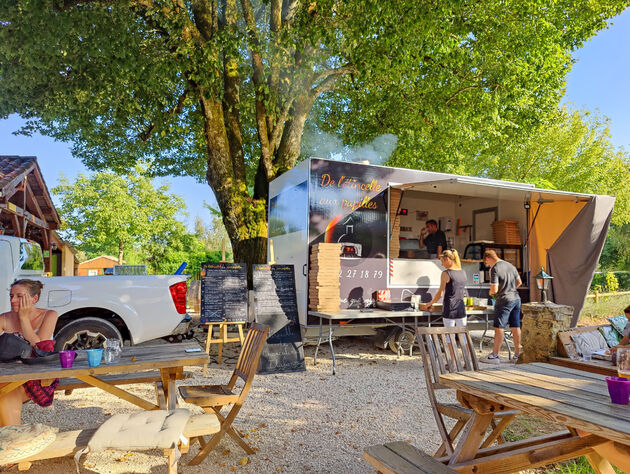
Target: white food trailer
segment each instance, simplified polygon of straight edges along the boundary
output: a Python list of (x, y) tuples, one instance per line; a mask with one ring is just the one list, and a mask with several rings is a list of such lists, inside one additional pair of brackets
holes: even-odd
[[(341, 256), (340, 299), (341, 308), (357, 309), (375, 307), (376, 290), (390, 289), (392, 303), (409, 304), (412, 295), (419, 295), (420, 301), (429, 301), (439, 286), (441, 268), (439, 259), (431, 259), (419, 245), (419, 233), (429, 219), (436, 220), (446, 236), (449, 247), (457, 249), (463, 259), (463, 267), (468, 276), (468, 290), (470, 297), (487, 298), (489, 284), (480, 259), (484, 248), (496, 248), (504, 258), (517, 266), (524, 282), (522, 297), (526, 301), (539, 299), (539, 293), (531, 279), (542, 267), (554, 277), (551, 295), (556, 302), (576, 307), (575, 321), (582, 306), (604, 243), (614, 203), (614, 197), (536, 188), (529, 184), (365, 164), (310, 158), (302, 162), (270, 183), (269, 204), (269, 238), (273, 243), (275, 262), (294, 265), (300, 325), (308, 327), (318, 323), (308, 317), (309, 255), (312, 246), (320, 242), (339, 243)], [(493, 223), (510, 223), (510, 242), (497, 242)]]

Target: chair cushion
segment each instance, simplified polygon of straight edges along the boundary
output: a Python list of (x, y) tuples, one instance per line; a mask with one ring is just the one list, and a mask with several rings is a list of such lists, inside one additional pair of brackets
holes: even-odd
[(597, 330), (593, 330), (593, 331), (575, 334), (571, 336), (572, 340), (574, 341), (576, 346), (576, 350), (581, 354), (586, 350), (593, 352), (602, 349), (607, 349), (608, 345), (605, 340), (601, 333)]
[(87, 445), (91, 451), (99, 451), (110, 448), (114, 449), (137, 450), (161, 448), (162, 449), (172, 448), (182, 434), (190, 415), (187, 409), (177, 409), (172, 411), (164, 410), (144, 411), (136, 413), (114, 415), (99, 427)]
[(621, 334), (615, 330), (612, 326), (605, 326), (597, 328), (605, 339), (609, 347), (615, 346), (619, 344), (621, 339)]
[(58, 429), (37, 423), (36, 424), (14, 425), (0, 427), (0, 465), (10, 464), (32, 456), (42, 451), (48, 446), (55, 441)]
[(622, 335), (625, 328), (628, 323), (628, 321), (625, 315), (617, 315), (619, 316), (615, 316), (607, 318), (610, 322), (612, 326), (616, 330)]

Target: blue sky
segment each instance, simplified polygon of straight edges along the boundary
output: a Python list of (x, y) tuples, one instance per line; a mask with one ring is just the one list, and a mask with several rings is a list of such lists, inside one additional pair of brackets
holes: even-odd
[[(574, 54), (576, 63), (567, 78), (567, 90), (564, 101), (577, 108), (595, 111), (611, 119), (610, 125), (613, 144), (630, 152), (630, 92), (628, 82), (630, 75), (630, 8), (621, 15), (612, 20), (610, 28), (602, 31), (590, 40)], [(50, 138), (37, 135), (29, 137), (11, 135), (23, 122), (19, 117), (13, 116), (8, 119), (0, 121), (0, 155), (10, 155), (37, 156), (45, 178), (49, 187), (55, 186), (61, 173), (71, 179), (81, 172), (88, 172), (78, 160), (72, 157), (69, 144), (57, 142)], [(216, 207), (213, 194), (207, 184), (198, 182), (192, 178), (164, 178), (171, 183), (171, 191), (184, 197), (189, 215), (188, 222), (191, 229), (196, 215), (209, 224), (211, 220), (210, 212), (202, 206), (204, 201)]]

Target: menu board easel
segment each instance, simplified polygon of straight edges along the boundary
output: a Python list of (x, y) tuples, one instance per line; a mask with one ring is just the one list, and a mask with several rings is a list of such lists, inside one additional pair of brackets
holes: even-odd
[(201, 264), (201, 323), (228, 321), (247, 321), (247, 265), (242, 263), (209, 262)]
[(296, 295), (294, 269), (293, 265), (255, 265), (253, 269), (253, 281), (255, 296), (255, 320), (270, 327), (268, 338), (262, 352), (259, 364), (258, 373), (263, 374), (302, 371), (306, 370), (298, 314)]

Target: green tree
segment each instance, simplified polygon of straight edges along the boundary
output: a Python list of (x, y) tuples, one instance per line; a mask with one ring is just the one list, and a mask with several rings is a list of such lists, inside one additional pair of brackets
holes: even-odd
[(480, 2), (397, 0), (391, 3), (371, 0), (116, 0), (7, 0), (0, 3), (0, 117), (15, 113), (31, 119), (23, 132), (38, 131), (75, 144), (73, 153), (94, 169), (127, 169), (138, 159), (150, 160), (153, 174), (187, 174), (205, 178), (215, 194), (237, 261), (263, 262), (266, 255), (266, 206), (269, 181), (294, 166), (299, 157), (304, 124), (313, 111), (316, 125), (344, 135), (349, 142), (365, 142), (386, 131), (399, 134), (401, 150), (413, 150), (427, 162), (456, 169), (462, 158), (474, 156), (475, 142), (510, 140), (516, 131), (534, 127), (557, 105), (571, 61), (570, 53), (628, 5), (628, 0), (577, 2), (484, 1)]
[(231, 248), (230, 241), (220, 216), (213, 215), (210, 228), (206, 226), (201, 218), (197, 217), (196, 219), (194, 228), (196, 237), (203, 243), (204, 247), (207, 251), (221, 251), (225, 242), (225, 246), (226, 252), (231, 252)]
[(468, 165), (467, 174), (532, 183), (542, 188), (601, 194), (616, 195), (616, 201), (613, 222), (619, 224), (630, 222), (630, 190), (627, 185), (630, 180), (630, 155), (621, 149), (616, 149), (611, 142), (609, 120), (587, 111), (573, 111), (563, 107), (539, 127), (533, 130), (526, 139), (516, 143), (511, 143), (499, 150), (487, 150), (478, 154)]
[(169, 185), (164, 183), (156, 188), (151, 179), (144, 175), (142, 168), (137, 167), (135, 172), (123, 175), (108, 171), (99, 172), (88, 176), (80, 174), (72, 184), (64, 177), (52, 191), (61, 201), (61, 205), (58, 209), (63, 225), (64, 237), (77, 247), (91, 256), (103, 253), (116, 254), (120, 264), (127, 253), (138, 253), (141, 259), (155, 267), (168, 251), (169, 247), (186, 235), (186, 227), (177, 218), (185, 208), (185, 204), (179, 196), (168, 193)]
[(630, 242), (630, 224), (617, 225), (613, 224), (610, 228), (605, 245), (603, 249), (599, 264), (602, 270), (621, 270), (630, 271), (630, 247), (627, 242)]

